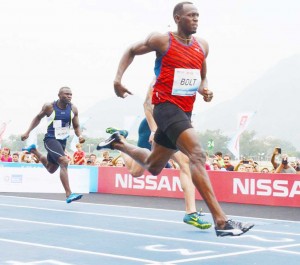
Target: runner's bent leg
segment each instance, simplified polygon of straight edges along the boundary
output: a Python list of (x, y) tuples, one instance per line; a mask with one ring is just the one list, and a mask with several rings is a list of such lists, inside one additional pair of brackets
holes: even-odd
[(71, 191), (69, 183), (68, 172), (68, 165), (69, 161), (67, 157), (65, 156), (63, 156), (59, 158), (58, 161), (60, 168), (60, 179), (62, 184), (64, 188), (66, 193), (66, 197), (69, 197), (72, 192)]
[(190, 161), (190, 169), (193, 182), (196, 188), (199, 192), (209, 208), (214, 220), (216, 227), (223, 227), (227, 218), (225, 214), (219, 204), (216, 198), (208, 175), (205, 168), (205, 160), (206, 158), (204, 153), (202, 150), (197, 138), (197, 134), (193, 128), (189, 128), (182, 132), (179, 136), (176, 143), (180, 151), (187, 155)]
[(125, 153), (134, 159), (138, 163), (152, 174), (157, 176), (165, 166), (171, 156), (174, 152), (176, 151), (162, 146), (154, 142), (152, 148), (152, 152), (145, 148), (141, 148), (121, 140), (121, 141), (113, 143), (113, 148)]
[(173, 156), (173, 159), (179, 164), (180, 172), (180, 180), (182, 189), (183, 189), (185, 201), (185, 210), (187, 214), (193, 213), (197, 211), (196, 209), (195, 194), (195, 187), (193, 183), (190, 171), (189, 165), (189, 161), (188, 157), (181, 152), (177, 151)]
[(31, 153), (32, 153), (37, 156), (37, 157), (41, 162), (47, 170), (48, 172), (52, 174), (57, 170), (59, 166), (55, 164), (51, 163), (47, 160), (47, 157), (42, 155), (37, 149), (32, 149)]
[(128, 155), (122, 152), (121, 151), (121, 155), (124, 161), (126, 167), (130, 174), (134, 177), (138, 177), (142, 176), (145, 170), (145, 168), (144, 168), (132, 158)]

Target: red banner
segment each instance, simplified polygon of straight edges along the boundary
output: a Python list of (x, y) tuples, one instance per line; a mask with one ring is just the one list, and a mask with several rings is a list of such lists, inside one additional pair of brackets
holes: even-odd
[[(300, 207), (300, 175), (292, 174), (271, 174), (253, 173), (237, 172), (209, 171), (209, 175), (217, 198), (220, 202), (227, 202), (253, 204), (280, 206), (285, 206)], [(164, 169), (159, 176), (153, 176), (147, 171), (144, 175), (138, 178), (133, 178), (128, 172), (126, 168), (110, 167), (99, 167), (98, 176), (98, 192), (105, 193), (135, 195), (164, 197), (183, 198), (183, 193), (180, 184), (179, 171), (171, 169)], [(201, 199), (197, 191), (196, 198)]]
[(121, 194), (134, 195), (151, 196), (164, 197), (183, 198), (183, 194), (180, 183), (179, 175), (179, 171), (170, 169), (164, 169), (159, 176), (154, 176), (149, 173), (146, 170), (144, 175), (138, 178), (132, 177), (128, 172), (126, 168), (114, 167), (99, 167), (98, 192), (103, 193)]

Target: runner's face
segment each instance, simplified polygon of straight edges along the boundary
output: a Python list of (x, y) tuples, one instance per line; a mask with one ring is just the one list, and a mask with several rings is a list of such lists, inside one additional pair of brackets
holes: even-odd
[(72, 93), (70, 89), (64, 89), (60, 92), (59, 97), (59, 98), (63, 103), (67, 104), (71, 102), (72, 98)]
[(183, 7), (183, 9), (179, 19), (178, 26), (188, 35), (196, 33), (198, 25), (198, 21), (199, 15), (197, 8), (194, 5), (190, 4), (185, 4)]

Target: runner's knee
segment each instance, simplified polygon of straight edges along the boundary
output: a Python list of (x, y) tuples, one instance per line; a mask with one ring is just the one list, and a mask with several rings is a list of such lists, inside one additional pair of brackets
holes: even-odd
[(156, 176), (160, 174), (163, 168), (159, 168), (156, 166), (151, 166), (151, 164), (148, 168), (148, 171), (154, 176)]
[(58, 162), (61, 167), (68, 167), (69, 161), (69, 159), (65, 156), (62, 157), (61, 156)]
[(203, 165), (204, 165), (206, 160), (206, 156), (204, 152), (203, 152), (201, 148), (196, 147), (191, 154), (189, 158), (190, 159), (190, 163), (194, 164), (198, 164), (199, 163)]
[(48, 168), (47, 169), (50, 174), (51, 174), (55, 173), (58, 168), (58, 166), (56, 165), (50, 165), (46, 167)]
[(144, 171), (143, 167), (142, 169), (134, 170), (136, 169), (131, 170), (130, 173), (132, 176), (132, 177), (136, 177), (134, 178), (142, 176), (144, 172)]

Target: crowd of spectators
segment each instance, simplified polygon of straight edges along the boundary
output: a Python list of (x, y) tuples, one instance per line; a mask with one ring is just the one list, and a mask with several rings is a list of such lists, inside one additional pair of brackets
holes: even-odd
[[(270, 161), (264, 161), (257, 162), (250, 159), (243, 158), (239, 161), (232, 161), (230, 155), (226, 154), (224, 155), (220, 152), (215, 152), (215, 154), (211, 155), (206, 154), (206, 169), (216, 171), (232, 171), (245, 172), (268, 173), (285, 173), (300, 174), (300, 160), (293, 161), (289, 161), (289, 158), (287, 154), (281, 154), (281, 148), (275, 148)], [(76, 146), (76, 151), (72, 154), (65, 152), (70, 161), (69, 164), (74, 165), (101, 166), (125, 167), (124, 161), (120, 154), (113, 156), (111, 155), (109, 150), (102, 151), (98, 157), (95, 153), (87, 154), (82, 149), (83, 145), (78, 143)], [(7, 147), (3, 147), (0, 151), (1, 162), (37, 163), (40, 162), (34, 154), (26, 152), (15, 152), (11, 154), (11, 150)], [(179, 165), (174, 160), (170, 159), (168, 164), (168, 168), (179, 169)]]
[(239, 161), (232, 162), (229, 155), (225, 155), (223, 156), (221, 152), (217, 152), (211, 157), (207, 155), (207, 159), (206, 163), (210, 168), (210, 170), (233, 171), (243, 172), (270, 173), (285, 173), (300, 174), (300, 160), (290, 161), (287, 154), (281, 154), (281, 148), (275, 148), (271, 157), (271, 161), (263, 162), (262, 161), (258, 162), (251, 159), (243, 158)]
[[(65, 153), (69, 160), (69, 165), (77, 165), (100, 166), (119, 166), (117, 167), (125, 166), (124, 162), (121, 156), (119, 155), (115, 157), (111, 156), (108, 150), (101, 153), (99, 157), (95, 153), (87, 154), (82, 150), (82, 144), (77, 144), (76, 147), (77, 150), (72, 154), (66, 151)], [(0, 151), (0, 158), (1, 158), (0, 162), (8, 162), (31, 163), (38, 163), (40, 162), (37, 157), (33, 154), (25, 151), (19, 152), (15, 152), (11, 154), (11, 150), (7, 147), (3, 147)]]

